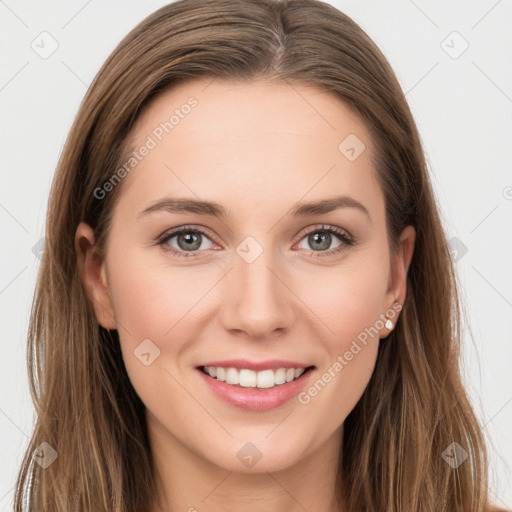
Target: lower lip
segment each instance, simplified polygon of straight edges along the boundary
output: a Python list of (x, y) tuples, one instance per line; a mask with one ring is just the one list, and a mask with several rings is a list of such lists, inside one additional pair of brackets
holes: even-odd
[(235, 386), (206, 375), (202, 370), (198, 369), (197, 370), (206, 384), (216, 395), (231, 405), (241, 409), (256, 411), (264, 411), (276, 408), (282, 405), (297, 395), (304, 387), (314, 370), (313, 368), (304, 373), (298, 378), (288, 383), (264, 389), (256, 388), (247, 388)]

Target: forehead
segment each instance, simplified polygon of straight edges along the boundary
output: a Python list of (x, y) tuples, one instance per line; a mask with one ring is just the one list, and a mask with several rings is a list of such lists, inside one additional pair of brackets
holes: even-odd
[(129, 136), (129, 151), (138, 151), (144, 146), (150, 147), (125, 179), (129, 194), (134, 183), (141, 202), (155, 200), (164, 193), (189, 197), (194, 196), (225, 202), (241, 196), (255, 206), (278, 200), (291, 206), (302, 198), (312, 200), (336, 194), (349, 194), (358, 199), (369, 198), (375, 200), (379, 192), (372, 161), (373, 146), (368, 131), (359, 116), (336, 96), (319, 88), (282, 82), (269, 84), (263, 82), (233, 83), (210, 79), (183, 83), (160, 94), (152, 100), (139, 117)]

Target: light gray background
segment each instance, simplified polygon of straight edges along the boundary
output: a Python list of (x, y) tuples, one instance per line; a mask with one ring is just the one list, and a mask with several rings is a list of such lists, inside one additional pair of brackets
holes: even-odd
[[(512, 509), (511, 465), (512, 461), (512, 136), (512, 0), (453, 1), (399, 0), (387, 1), (329, 1), (357, 21), (379, 45), (394, 68), (407, 97), (422, 136), (434, 185), (449, 238), (456, 237), (468, 250), (454, 256), (467, 307), (467, 321), (474, 338), (467, 337), (463, 348), (464, 370), (467, 385), (490, 446), (493, 495), (496, 504)], [(0, 360), (0, 511), (11, 510), (15, 476), (33, 426), (35, 417), (29, 392), (25, 361), (27, 324), (39, 261), (32, 249), (42, 237), (49, 189), (58, 158), (82, 97), (99, 68), (121, 38), (143, 18), (167, 2), (72, 0), (47, 2), (0, 0), (0, 130), (1, 150), (0, 227), (1, 231), (0, 298), (0, 330), (2, 353)], [(47, 58), (42, 58), (30, 45), (51, 49), (51, 41), (45, 30), (58, 42), (58, 49)]]

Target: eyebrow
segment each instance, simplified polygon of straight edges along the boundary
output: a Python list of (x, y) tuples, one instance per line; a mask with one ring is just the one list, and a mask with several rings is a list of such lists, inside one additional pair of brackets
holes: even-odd
[[(167, 211), (171, 213), (187, 213), (211, 216), (221, 218), (225, 218), (232, 215), (230, 211), (226, 209), (220, 204), (216, 202), (189, 198), (164, 198), (142, 210), (137, 216), (138, 219), (153, 212), (160, 211)], [(290, 210), (288, 214), (294, 217), (301, 217), (325, 214), (340, 208), (354, 208), (364, 213), (371, 222), (370, 215), (366, 207), (358, 201), (348, 196), (344, 195), (307, 203), (301, 203)]]

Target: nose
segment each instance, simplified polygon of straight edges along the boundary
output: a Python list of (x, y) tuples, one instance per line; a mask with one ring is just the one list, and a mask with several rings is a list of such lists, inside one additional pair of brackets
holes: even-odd
[(254, 261), (249, 263), (240, 257), (236, 256), (233, 269), (229, 272), (225, 279), (221, 318), (225, 329), (238, 334), (243, 333), (248, 337), (255, 340), (263, 340), (277, 333), (281, 334), (288, 329), (294, 321), (294, 296), (287, 286), (284, 272), (278, 268), (274, 260), (268, 256), (271, 251), (265, 251)]

